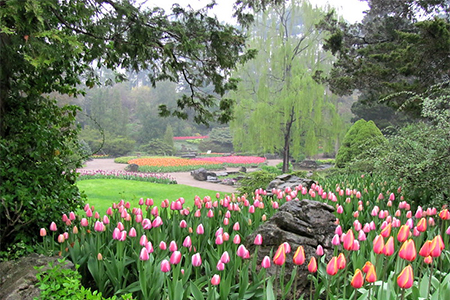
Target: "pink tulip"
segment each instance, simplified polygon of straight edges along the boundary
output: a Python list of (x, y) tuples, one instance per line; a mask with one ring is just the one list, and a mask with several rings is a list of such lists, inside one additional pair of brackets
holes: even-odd
[(158, 216), (153, 220), (152, 225), (152, 226), (156, 228), (162, 225), (163, 223), (163, 222), (160, 216)]
[(54, 231), (53, 232), (57, 231), (57, 227), (55, 222), (52, 222), (50, 225), (50, 231)]
[(249, 208), (249, 213), (253, 213), (252, 214), (255, 212), (255, 208), (252, 204)]
[(221, 261), (219, 260), (216, 266), (216, 269), (219, 271), (223, 271), (225, 268), (225, 264)]
[(333, 237), (332, 242), (333, 245), (335, 246), (340, 245), (340, 239), (339, 235), (335, 234)]
[(222, 227), (220, 227), (215, 233), (215, 237), (220, 236), (218, 235), (223, 235), (224, 231)]
[(119, 241), (125, 241), (126, 239), (127, 233), (126, 231), (122, 231), (120, 234)]
[(147, 230), (152, 228), (152, 223), (149, 219), (145, 218), (146, 219), (143, 219), (141, 223), (144, 230)]
[(226, 232), (224, 232), (222, 236), (223, 236), (223, 240), (226, 241), (230, 240), (229, 239), (229, 234)]
[(244, 257), (245, 255), (245, 253), (247, 250), (244, 245), (240, 245), (237, 250), (237, 255), (240, 257)]
[(124, 229), (124, 226), (122, 222), (118, 222), (117, 226), (116, 227), (121, 231), (125, 230)]
[(167, 273), (165, 272), (169, 272), (171, 268), (170, 265), (169, 261), (166, 260), (168, 259), (164, 259), (161, 263), (161, 271)]
[(190, 236), (186, 236), (186, 237), (183, 242), (183, 246), (187, 248), (191, 247), (192, 243)]
[(165, 242), (163, 241), (161, 241), (159, 245), (159, 248), (162, 250), (166, 250), (167, 248), (167, 246)]
[(170, 264), (176, 264), (180, 263), (181, 259), (181, 252), (179, 251), (174, 251), (171, 256), (170, 259)]
[(215, 240), (215, 244), (218, 245), (219, 245), (223, 244), (224, 240), (223, 241), (223, 237), (222, 235), (218, 235)]
[(141, 246), (145, 246), (147, 244), (148, 240), (147, 236), (146, 235), (142, 235), (140, 239), (140, 244)]
[(153, 253), (154, 251), (154, 249), (152, 244), (150, 241), (146, 243), (145, 248), (147, 249), (148, 253)]
[(65, 239), (64, 235), (62, 234), (60, 234), (57, 239), (58, 242), (60, 243), (64, 243)]
[(255, 237), (254, 242), (255, 245), (262, 245), (262, 238), (261, 234), (257, 234)]
[(196, 233), (200, 235), (204, 234), (204, 228), (202, 224), (200, 224), (197, 226)]
[(341, 236), (343, 232), (342, 229), (342, 228), (339, 224), (335, 229), (335, 234), (339, 236)]
[(180, 222), (180, 226), (179, 224), (180, 228), (186, 228), (187, 226), (187, 222), (185, 220), (181, 220)]
[(214, 216), (214, 212), (210, 209), (209, 211), (208, 209), (207, 216), (209, 218), (215, 217)]
[(169, 251), (172, 252), (177, 251), (178, 249), (177, 245), (175, 241), (171, 241), (169, 245)]
[(105, 230), (105, 227), (103, 223), (99, 221), (96, 221), (94, 225), (94, 230), (97, 232), (101, 232)]
[(69, 219), (66, 214), (63, 214), (62, 216), (62, 220), (63, 222), (67, 222)]
[(270, 258), (267, 256), (265, 256), (262, 261), (261, 266), (266, 269), (269, 268), (270, 268), (271, 264)]
[(225, 251), (220, 258), (220, 261), (224, 263), (225, 264), (229, 263), (230, 261), (230, 256), (227, 251)]
[(324, 251), (322, 246), (320, 245), (318, 245), (316, 251), (316, 255), (318, 256), (322, 256), (324, 255)]
[(99, 219), (100, 217), (99, 213), (97, 212), (95, 212), (94, 217), (94, 218)]
[(159, 215), (158, 206), (154, 206), (151, 210), (151, 214), (154, 216), (158, 216)]
[(43, 237), (47, 235), (46, 229), (45, 228), (41, 228), (40, 231), (40, 236)]
[(233, 230), (235, 231), (239, 231), (240, 230), (240, 226), (239, 222), (236, 222), (233, 226)]
[(389, 197), (390, 202), (391, 201), (394, 201), (395, 200), (395, 196), (394, 193), (391, 193)]
[(121, 231), (116, 227), (113, 232), (113, 239), (115, 240), (119, 240), (121, 235)]
[(366, 239), (366, 235), (364, 231), (362, 230), (360, 230), (358, 234), (358, 240), (361, 241), (365, 241)]
[(141, 250), (139, 258), (141, 259), (139, 260), (147, 261), (149, 258), (149, 254), (146, 248), (144, 246)]
[(72, 222), (73, 221), (77, 218), (76, 217), (74, 212), (70, 212), (69, 214), (69, 218)]
[(202, 262), (202, 260), (200, 254), (201, 253), (197, 253), (193, 255), (191, 261), (192, 259), (192, 264), (194, 267), (198, 267), (201, 266)]
[(233, 239), (233, 243), (237, 245), (238, 244), (240, 244), (241, 240), (240, 236), (238, 235), (240, 234), (236, 234)]
[(227, 218), (225, 217), (223, 221), (223, 223), (225, 226), (229, 225), (229, 218)]

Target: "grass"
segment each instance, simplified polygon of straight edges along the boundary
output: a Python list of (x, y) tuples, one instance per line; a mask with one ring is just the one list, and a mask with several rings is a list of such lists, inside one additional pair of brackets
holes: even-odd
[[(171, 202), (183, 196), (186, 202), (185, 207), (193, 207), (195, 195), (202, 197), (209, 196), (214, 199), (217, 191), (175, 184), (170, 185), (118, 179), (94, 179), (89, 180), (78, 181), (76, 186), (87, 195), (87, 203), (95, 206), (95, 210), (99, 211), (101, 215), (106, 213), (107, 208), (111, 206), (113, 202), (117, 203), (122, 199), (130, 202), (131, 207), (138, 207), (138, 202), (140, 198), (152, 198), (155, 204), (160, 205), (163, 200), (167, 199)], [(221, 196), (228, 193), (221, 192)]]

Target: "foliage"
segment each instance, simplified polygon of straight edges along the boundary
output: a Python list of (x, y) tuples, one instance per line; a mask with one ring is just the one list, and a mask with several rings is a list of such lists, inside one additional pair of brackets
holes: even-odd
[(96, 170), (94, 171), (81, 169), (76, 171), (79, 172), (78, 180), (99, 179), (120, 179), (141, 181), (166, 184), (172, 184), (177, 182), (170, 176), (166, 174), (158, 173), (152, 173), (132, 172), (113, 170), (103, 171), (105, 170)]
[[(359, 101), (370, 110), (381, 99), (390, 94), (405, 91), (421, 93), (433, 85), (442, 82), (448, 76), (447, 71), (450, 66), (450, 59), (447, 54), (450, 46), (450, 27), (449, 20), (450, 6), (447, 0), (409, 0), (405, 1), (383, 0), (370, 1), (370, 8), (361, 23), (351, 25), (339, 21), (331, 14), (324, 18), (319, 27), (332, 33), (325, 44), (325, 48), (331, 50), (337, 58), (332, 70), (327, 79), (333, 92), (340, 94), (350, 94), (355, 90), (365, 91)], [(419, 118), (421, 110), (421, 101), (415, 101), (408, 104), (404, 111), (413, 117)], [(386, 104), (396, 109), (405, 104), (406, 99), (405, 95), (399, 94), (389, 100)]]
[(248, 173), (244, 178), (239, 181), (239, 185), (237, 189), (241, 195), (252, 195), (257, 189), (261, 188), (265, 189), (271, 181), (275, 179), (278, 174), (269, 172), (264, 170), (256, 171)]
[[(111, 207), (106, 215), (96, 217), (96, 211), (89, 205), (77, 216), (70, 217), (74, 222), (57, 232), (43, 237), (42, 247), (47, 251), (59, 252), (79, 264), (83, 279), (93, 278), (100, 293), (118, 295), (132, 293), (135, 299), (212, 299), (217, 300), (262, 298), (275, 299), (274, 295), (279, 294), (286, 299), (291, 297), (295, 273), (291, 277), (275, 272), (267, 273), (256, 253), (258, 248), (242, 240), (273, 215), (286, 201), (300, 201), (297, 196), (301, 194), (302, 198), (324, 202), (337, 208), (334, 213), (339, 222), (334, 231), (333, 245), (321, 255), (315, 245), (297, 245), (287, 240), (277, 248), (285, 254), (286, 261), (282, 261), (281, 273), (288, 261), (292, 261), (295, 247), (308, 247), (301, 268), (306, 268), (306, 262), (315, 257), (318, 267), (308, 278), (313, 287), (310, 299), (364, 299), (410, 300), (415, 299), (447, 299), (450, 294), (449, 274), (450, 258), (448, 229), (450, 217), (448, 209), (439, 210), (433, 206), (413, 208), (405, 198), (403, 185), (394, 178), (372, 174), (359, 174), (353, 173), (325, 179), (321, 184), (315, 184), (309, 189), (300, 186), (291, 190), (275, 190), (277, 197), (267, 196), (263, 189), (257, 189), (250, 197), (240, 196), (195, 197), (193, 206), (189, 210), (183, 197), (173, 201), (165, 200), (157, 206), (152, 199), (140, 199), (137, 208), (122, 200)], [(352, 277), (357, 268), (365, 271), (359, 287), (354, 287)], [(407, 264), (414, 270), (409, 280), (397, 280)], [(369, 273), (377, 275), (371, 284)], [(274, 255), (268, 258), (271, 264), (276, 260)], [(340, 257), (339, 265), (330, 263)], [(226, 251), (230, 258), (221, 258)], [(128, 218), (127, 210), (134, 215)], [(220, 281), (211, 281), (214, 277)], [(55, 242), (56, 234), (59, 242)]]
[[(173, 149), (174, 149), (174, 143), (173, 139), (174, 135), (173, 130), (171, 125), (169, 124), (166, 129), (164, 136), (163, 141)], [(174, 151), (175, 150), (172, 150), (172, 155)]]
[[(58, 107), (52, 100), (31, 94), (27, 96), (19, 95), (11, 96), (8, 100), (8, 112), (1, 115), (0, 154), (0, 250), (4, 250), (10, 245), (20, 241), (32, 244), (36, 239), (35, 231), (39, 228), (48, 225), (49, 217), (56, 220), (61, 211), (74, 210), (83, 202), (77, 188), (73, 185), (76, 180), (76, 175), (67, 162), (76, 155), (77, 151), (76, 135), (78, 131), (74, 123), (77, 108), (73, 106)], [(81, 166), (81, 161), (72, 161), (71, 166)]]
[[(114, 162), (117, 163), (124, 164), (128, 164), (129, 161), (133, 159), (142, 158), (140, 157), (136, 156), (121, 156), (123, 157), (118, 157), (114, 159)], [(142, 157), (143, 158), (144, 158), (146, 157)]]
[(142, 146), (139, 149), (150, 155), (163, 156), (170, 156), (174, 154), (174, 152), (173, 139), (171, 144), (166, 142), (166, 140), (154, 139), (152, 139), (149, 143)]
[(311, 76), (316, 70), (330, 68), (332, 60), (331, 54), (321, 49), (321, 40), (326, 36), (314, 27), (317, 20), (323, 17), (323, 12), (305, 1), (290, 1), (279, 7), (272, 9), (258, 16), (254, 26), (250, 28), (249, 33), (252, 37), (249, 44), (261, 50), (254, 60), (239, 68), (236, 74), (242, 79), (237, 90), (231, 93), (237, 104), (234, 111), (234, 118), (230, 125), (233, 133), (233, 142), (235, 150), (283, 154), (283, 172), (287, 173), (289, 157), (311, 156), (317, 153), (321, 144), (327, 152), (334, 148), (335, 141), (342, 129), (341, 121), (336, 111), (335, 101), (322, 85), (316, 82)]
[(3, 261), (8, 261), (15, 260), (19, 258), (27, 255), (36, 251), (36, 249), (34, 246), (26, 244), (23, 240), (9, 246), (5, 248), (5, 251), (0, 251), (0, 262)]
[(199, 150), (205, 152), (209, 150), (213, 152), (233, 152), (233, 148), (232, 137), (229, 127), (217, 127), (213, 128), (209, 134), (209, 138), (201, 141), (199, 145)]
[(265, 163), (266, 159), (264, 157), (246, 156), (238, 156), (233, 155), (229, 156), (221, 156), (203, 157), (195, 158), (191, 160), (198, 161), (203, 161), (214, 162), (223, 163), (224, 165), (231, 166), (238, 166), (236, 165), (242, 166), (259, 165)]
[(105, 132), (103, 137), (102, 132), (104, 131), (98, 131), (88, 127), (79, 133), (80, 138), (86, 142), (92, 150), (97, 154), (108, 155), (113, 157), (125, 155), (133, 151), (135, 145), (135, 141), (128, 137), (113, 134), (107, 131)]
[(337, 167), (341, 168), (351, 161), (359, 155), (365, 150), (370, 149), (381, 143), (384, 141), (384, 137), (380, 130), (376, 126), (373, 121), (366, 121), (362, 119), (355, 122), (346, 134), (343, 141), (341, 146), (336, 156), (335, 162)]
[[(62, 264), (66, 264), (65, 259), (60, 259), (57, 264), (49, 263), (47, 267), (44, 270), (44, 266), (35, 268), (42, 271), (35, 275), (38, 281), (36, 285), (40, 288), (40, 293), (39, 297), (35, 298), (36, 300), (71, 299), (102, 300), (114, 300), (119, 299), (115, 296), (108, 298), (103, 298), (101, 293), (95, 291), (93, 292), (81, 285), (81, 275), (75, 270), (63, 267)], [(121, 299), (132, 299), (131, 294), (126, 295), (122, 295)]]

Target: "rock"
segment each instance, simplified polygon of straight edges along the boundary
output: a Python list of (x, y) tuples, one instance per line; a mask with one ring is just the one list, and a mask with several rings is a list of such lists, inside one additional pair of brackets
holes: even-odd
[(247, 168), (243, 166), (242, 165), (239, 169), (239, 172), (246, 173), (247, 172)]
[[(336, 216), (333, 214), (334, 208), (327, 204), (311, 200), (289, 201), (280, 207), (278, 211), (265, 223), (254, 232), (246, 238), (245, 244), (252, 254), (256, 247), (253, 243), (256, 235), (261, 233), (263, 244), (258, 249), (257, 255), (258, 265), (260, 266), (262, 260), (266, 255), (272, 258), (278, 246), (284, 242), (288, 242), (292, 250), (286, 257), (285, 270), (286, 281), (291, 278), (291, 273), (294, 267), (293, 260), (293, 256), (298, 246), (302, 245), (304, 248), (306, 259), (305, 263), (298, 268), (297, 276), (298, 285), (297, 290), (302, 293), (307, 291), (309, 280), (307, 280), (308, 271), (307, 264), (310, 258), (314, 256), (318, 245), (322, 246), (326, 255), (331, 258), (333, 250), (332, 240), (336, 226), (335, 224)], [(268, 277), (276, 274), (276, 266), (272, 264), (267, 273)]]
[[(8, 261), (0, 263), (0, 299), (7, 300), (31, 300), (35, 297), (39, 297), (40, 293), (39, 288), (34, 285), (37, 283), (36, 275), (44, 269), (48, 269), (48, 263), (52, 262), (54, 265), (58, 263), (58, 257), (49, 257), (36, 254), (32, 254), (26, 257), (23, 257), (16, 261)], [(62, 267), (67, 268), (75, 269), (74, 265), (70, 261), (66, 261), (67, 264)], [(34, 266), (44, 266), (44, 268), (40, 270), (34, 269)]]
[(291, 187), (289, 188), (294, 189), (298, 186), (301, 185), (309, 190), (314, 182), (313, 180), (309, 179), (300, 178), (296, 176), (288, 174), (282, 174), (284, 175), (277, 176), (274, 180), (270, 182), (266, 190), (270, 196), (273, 188), (283, 190), (287, 187)]
[(318, 167), (318, 165), (315, 160), (306, 160), (306, 159), (301, 162), (297, 164), (298, 167), (304, 169), (317, 169)]
[(206, 169), (202, 168), (195, 170), (191, 172), (191, 174), (194, 178), (195, 179), (199, 181), (206, 181), (207, 179), (208, 173)]
[(134, 164), (130, 164), (126, 166), (125, 170), (131, 172), (138, 172), (139, 166), (140, 165)]

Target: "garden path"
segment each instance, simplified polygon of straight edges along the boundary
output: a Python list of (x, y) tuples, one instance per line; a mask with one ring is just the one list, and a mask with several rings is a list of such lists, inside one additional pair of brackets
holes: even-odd
[[(195, 187), (213, 190), (220, 192), (229, 193), (235, 193), (237, 189), (233, 186), (231, 186), (195, 180), (190, 174), (190, 172), (174, 172), (168, 174), (177, 181), (178, 184), (182, 184), (190, 186)], [(82, 169), (89, 170), (124, 170), (127, 164), (119, 164), (114, 162), (114, 159), (92, 159), (94, 160), (87, 161), (85, 167)], [(267, 160), (269, 166), (274, 166), (283, 161), (281, 160)], [(238, 171), (240, 168), (227, 168), (226, 171)], [(251, 171), (255, 169), (250, 169), (247, 171)]]

